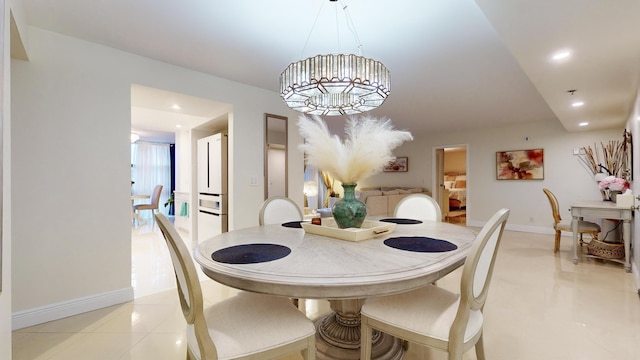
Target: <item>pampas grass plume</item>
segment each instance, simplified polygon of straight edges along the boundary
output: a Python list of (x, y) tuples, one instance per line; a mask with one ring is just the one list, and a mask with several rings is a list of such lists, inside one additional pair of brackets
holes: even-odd
[(390, 119), (376, 119), (370, 116), (350, 117), (347, 121), (345, 128), (346, 137), (344, 143), (337, 135), (331, 135), (325, 122), (318, 116), (308, 117), (302, 114), (298, 121), (299, 132), (305, 139), (305, 143), (298, 147), (305, 152), (307, 164), (314, 166), (329, 173), (333, 177), (344, 184), (353, 184), (382, 170), (384, 166), (395, 159), (392, 151), (404, 142), (414, 139), (409, 131), (394, 130)]

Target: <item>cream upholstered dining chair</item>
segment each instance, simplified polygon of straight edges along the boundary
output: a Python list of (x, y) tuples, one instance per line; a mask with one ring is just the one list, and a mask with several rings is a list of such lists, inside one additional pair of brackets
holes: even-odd
[[(555, 239), (554, 252), (559, 252), (561, 233), (563, 231), (573, 232), (571, 221), (567, 223), (562, 222), (559, 210), (559, 206), (556, 196), (549, 190), (544, 187), (543, 191), (546, 195), (550, 203), (552, 211), (552, 214), (554, 221)], [(580, 243), (582, 246), (583, 240), (583, 234), (589, 234), (592, 239), (598, 239), (598, 233), (602, 230), (598, 224), (588, 221), (580, 220), (578, 223), (578, 232), (580, 236)]]
[[(278, 224), (294, 221), (302, 221), (304, 217), (302, 212), (296, 203), (287, 197), (279, 196), (273, 196), (264, 201), (260, 209), (259, 216), (259, 225)], [(301, 299), (293, 298), (290, 300), (294, 306), (298, 307)]]
[(440, 208), (436, 201), (430, 196), (423, 194), (411, 194), (401, 199), (396, 206), (393, 216), (399, 218), (406, 218), (418, 220), (442, 221), (442, 213)]
[(275, 296), (244, 292), (204, 309), (202, 291), (194, 263), (189, 250), (171, 222), (163, 214), (159, 213), (155, 217), (169, 248), (177, 282), (177, 289), (184, 317), (187, 322), (187, 359), (275, 359), (297, 351), (302, 352), (303, 358), (309, 360), (315, 360), (315, 328), (312, 322), (291, 304), (288, 299)]
[(303, 220), (303, 214), (298, 205), (289, 198), (281, 196), (275, 196), (269, 198), (262, 203), (259, 214), (259, 225), (275, 224), (279, 224), (291, 221), (299, 221)]
[(459, 294), (431, 285), (408, 292), (384, 297), (370, 298), (365, 301), (361, 310), (361, 359), (370, 359), (371, 353), (373, 329), (422, 345), (446, 351), (449, 359), (462, 359), (463, 353), (475, 346), (477, 360), (485, 359), (482, 335), (484, 319), (483, 312), (498, 249), (509, 213), (509, 209), (501, 209), (492, 216), (479, 233), (473, 243), (464, 265), (461, 278)]
[(143, 210), (152, 210), (152, 220), (153, 218), (153, 214), (158, 212), (160, 198), (163, 187), (162, 185), (156, 185), (152, 193), (150, 203), (146, 203), (138, 204), (134, 205), (135, 218), (139, 221), (139, 212)]

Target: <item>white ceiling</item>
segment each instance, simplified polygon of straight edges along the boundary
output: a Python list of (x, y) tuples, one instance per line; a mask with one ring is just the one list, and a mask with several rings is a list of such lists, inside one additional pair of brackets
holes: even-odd
[[(537, 121), (560, 121), (569, 132), (625, 126), (638, 86), (640, 62), (640, 0), (393, 0), (350, 0), (346, 3), (365, 55), (383, 62), (392, 74), (391, 96), (373, 115), (390, 117), (396, 126), (417, 133), (431, 131), (454, 131), (513, 123)], [(28, 24), (277, 92), (279, 75), (290, 62), (321, 53), (358, 52), (352, 34), (347, 28), (339, 3), (326, 0), (231, 1), (209, 0), (158, 1), (150, 0), (113, 0), (100, 2), (81, 0), (24, 0)], [(561, 62), (550, 62), (550, 55), (561, 49), (571, 50), (573, 56)], [(144, 105), (158, 108), (169, 100), (154, 96), (161, 103)], [(572, 108), (571, 101), (580, 99), (586, 104), (579, 108)], [(183, 106), (182, 114), (199, 116), (188, 109)], [(581, 121), (589, 121), (589, 127), (577, 127)], [(574, 95), (566, 92), (576, 88)], [(317, 25), (311, 29), (317, 15)]]
[[(131, 113), (132, 127), (131, 131), (139, 136), (141, 141), (147, 141), (165, 143), (175, 143), (175, 134), (178, 129), (207, 128), (215, 130), (216, 129), (226, 128), (226, 116), (222, 116), (230, 111), (231, 105), (211, 100), (144, 86), (137, 84), (131, 84), (131, 102), (132, 106)], [(174, 105), (180, 105), (177, 110)]]

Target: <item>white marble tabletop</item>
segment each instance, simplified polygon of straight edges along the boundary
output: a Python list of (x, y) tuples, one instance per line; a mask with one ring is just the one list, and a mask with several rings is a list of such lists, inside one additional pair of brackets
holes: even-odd
[[(198, 245), (194, 251), (194, 257), (208, 277), (226, 285), (243, 290), (297, 298), (342, 299), (357, 299), (396, 293), (406, 291), (423, 286), (445, 275), (463, 264), (476, 233), (462, 226), (439, 222), (425, 222), (421, 224), (409, 225), (398, 224), (393, 232), (368, 240), (357, 242), (335, 239), (307, 233), (302, 229), (284, 227), (280, 225), (268, 225), (237, 230), (221, 234)], [(252, 264), (227, 264), (211, 260), (212, 252), (232, 246), (252, 243), (264, 243), (284, 245), (292, 250), (287, 257), (272, 261)], [(445, 240), (458, 246), (457, 250), (437, 253), (421, 253), (391, 248), (383, 243), (385, 239), (400, 236), (422, 236)]]

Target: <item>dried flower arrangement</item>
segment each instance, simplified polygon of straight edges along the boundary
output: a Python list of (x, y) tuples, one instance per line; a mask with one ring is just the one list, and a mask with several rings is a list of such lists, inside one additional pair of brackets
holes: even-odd
[(629, 188), (629, 182), (631, 173), (629, 156), (630, 152), (629, 144), (631, 144), (630, 133), (625, 130), (622, 141), (612, 140), (607, 144), (601, 142), (599, 148), (597, 144), (594, 144), (594, 149), (589, 146), (583, 147), (579, 159), (593, 174), (596, 181), (598, 181), (603, 200), (608, 200), (610, 197), (610, 191), (623, 191)]
[(625, 172), (627, 171), (628, 161), (626, 141), (611, 140), (608, 144), (600, 143), (600, 148), (596, 143), (592, 149), (591, 146), (583, 147), (583, 154), (580, 159), (592, 172), (595, 175), (605, 170), (610, 175), (619, 177), (623, 177)]
[(390, 119), (377, 119), (368, 116), (356, 117), (351, 117), (347, 120), (345, 128), (346, 139), (342, 141), (337, 135), (331, 135), (325, 122), (319, 116), (308, 117), (302, 114), (298, 121), (299, 132), (305, 139), (305, 143), (298, 147), (305, 152), (307, 164), (314, 166), (325, 171), (344, 184), (353, 184), (382, 170), (384, 166), (396, 158), (391, 151), (406, 141), (414, 140), (412, 134), (407, 131), (395, 130)]

